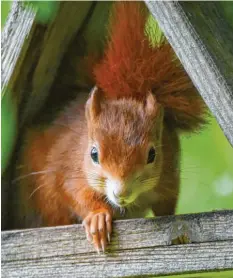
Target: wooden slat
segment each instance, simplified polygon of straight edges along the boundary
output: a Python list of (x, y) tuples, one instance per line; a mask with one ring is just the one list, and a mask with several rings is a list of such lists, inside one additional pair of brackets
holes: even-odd
[(20, 3), (15, 0), (12, 4), (11, 10), (8, 16), (7, 21), (1, 34), (1, 56), (2, 54), (1, 61), (1, 85), (2, 89), (9, 85), (11, 79), (15, 70), (16, 64), (18, 64), (23, 60), (25, 52), (26, 52), (25, 45), (28, 45), (30, 41), (28, 37), (33, 28), (33, 24), (35, 20), (35, 14), (33, 10), (29, 9), (23, 9)]
[(146, 3), (152, 14), (158, 22), (162, 30), (191, 78), (205, 101), (214, 115), (232, 146), (233, 146), (233, 49), (232, 45), (233, 39), (233, 31), (230, 25), (225, 18), (221, 4), (218, 2), (210, 2), (198, 1), (191, 2), (153, 1), (145, 0)]
[[(116, 277), (156, 275), (165, 275), (179, 273), (201, 272), (219, 270), (233, 269), (233, 211), (223, 211), (211, 213), (165, 217), (150, 219), (121, 220), (114, 223), (114, 230), (111, 243), (106, 254), (97, 255), (86, 240), (82, 226), (78, 225), (2, 232), (2, 277), (103, 277)], [(188, 235), (191, 243), (184, 245), (171, 245), (172, 240), (184, 234)]]
[(31, 88), (30, 93), (26, 96), (27, 100), (26, 104), (23, 109), (23, 113), (21, 119), (22, 124), (26, 122), (39, 111), (47, 97), (50, 89), (55, 78), (58, 68), (67, 49), (67, 48), (78, 31), (81, 27), (93, 3), (92, 1), (87, 1), (71, 2), (68, 1), (60, 3), (60, 8), (54, 21), (48, 26), (44, 35), (38, 58), (35, 64), (30, 63), (30, 58), (35, 55), (33, 50), (29, 53), (28, 64), (23, 66), (27, 66), (31, 69), (30, 80), (26, 80), (29, 84)]
[[(15, 0), (12, 4), (11, 10), (9, 14), (4, 28), (1, 33), (1, 95), (8, 94), (6, 98), (10, 101), (14, 101), (10, 107), (16, 109), (18, 105), (14, 105), (19, 97), (14, 95), (13, 94), (13, 85), (15, 77), (15, 72), (17, 71), (16, 64), (19, 68), (25, 56), (26, 51), (31, 39), (30, 34), (34, 27), (33, 23), (35, 19), (35, 13), (30, 9), (24, 10), (20, 3)], [(1, 218), (2, 229), (6, 226), (9, 218), (8, 215), (10, 188), (9, 182), (10, 178), (9, 170), (5, 174), (4, 179), (2, 176), (2, 185), (1, 189), (2, 199), (1, 207), (2, 209)], [(17, 113), (14, 111), (9, 111), (12, 113)], [(6, 148), (3, 143), (2, 148)]]
[(8, 90), (13, 93), (20, 108), (19, 119), (21, 125), (31, 119), (42, 106), (48, 94), (55, 77), (58, 68), (68, 46), (81, 27), (84, 20), (88, 14), (93, 3), (91, 1), (77, 2), (62, 2), (59, 9), (56, 17), (53, 22), (44, 25), (36, 22), (35, 14), (32, 10), (22, 8), (21, 2), (15, 1), (2, 34), (2, 88), (7, 86)]

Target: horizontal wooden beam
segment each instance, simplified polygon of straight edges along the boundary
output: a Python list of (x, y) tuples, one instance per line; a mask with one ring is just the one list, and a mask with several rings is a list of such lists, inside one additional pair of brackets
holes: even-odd
[(145, 0), (148, 7), (155, 18), (183, 65), (187, 72), (213, 114), (216, 118), (222, 129), (232, 146), (233, 146), (233, 53), (232, 49), (233, 35), (232, 26), (225, 15), (223, 7), (224, 3), (217, 2), (201, 1), (181, 2), (183, 1), (155, 1)]
[[(219, 212), (152, 218), (154, 219), (136, 219), (115, 221), (111, 242), (106, 253), (98, 255), (85, 239), (85, 234), (81, 225), (65, 226), (50, 228), (43, 228), (2, 232), (2, 277), (118, 277), (163, 275), (197, 273), (208, 271), (216, 271), (233, 269), (233, 211), (219, 211)], [(178, 237), (184, 237), (189, 238), (189, 244), (173, 245)]]

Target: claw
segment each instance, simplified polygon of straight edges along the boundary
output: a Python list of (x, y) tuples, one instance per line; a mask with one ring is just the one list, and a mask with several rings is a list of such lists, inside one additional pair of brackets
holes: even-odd
[(100, 255), (100, 251), (99, 247), (96, 247), (96, 252), (97, 250), (98, 255)]
[(94, 212), (90, 213), (84, 220), (83, 222), (86, 232), (86, 236), (87, 240), (93, 244), (95, 249), (98, 254), (105, 253), (107, 242), (110, 242), (110, 237), (112, 229), (111, 224), (111, 216), (108, 212), (104, 211), (104, 212), (99, 211), (95, 213)]
[(90, 235), (87, 235), (87, 241), (91, 243), (92, 243), (93, 240), (92, 239)]
[(105, 248), (103, 240), (101, 240), (101, 242), (102, 252), (105, 253)]

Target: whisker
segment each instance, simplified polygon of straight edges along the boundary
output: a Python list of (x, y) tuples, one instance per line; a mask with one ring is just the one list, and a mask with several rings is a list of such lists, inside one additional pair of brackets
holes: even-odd
[(106, 204), (108, 204), (112, 207), (114, 207), (112, 208), (118, 211), (119, 209), (118, 205), (117, 207), (113, 202), (110, 201), (112, 200), (109, 200), (108, 196), (105, 196), (104, 200), (108, 203)]
[(52, 170), (45, 170), (43, 171), (31, 172), (31, 173), (24, 175), (18, 177), (13, 180), (12, 179), (12, 184), (16, 183), (17, 181), (21, 180), (30, 176), (36, 175), (49, 173), (54, 172), (56, 171)]
[(28, 201), (40, 188), (41, 188), (45, 186), (47, 184), (43, 184), (39, 186), (30, 194)]

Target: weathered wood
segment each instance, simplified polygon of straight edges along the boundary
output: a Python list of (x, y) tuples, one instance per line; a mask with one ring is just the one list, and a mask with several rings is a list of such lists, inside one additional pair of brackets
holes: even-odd
[(33, 10), (29, 9), (24, 10), (19, 2), (14, 1), (9, 15), (7, 21), (1, 34), (2, 38), (1, 43), (1, 56), (2, 54), (1, 63), (2, 67), (1, 68), (1, 85), (2, 89), (8, 85), (13, 75), (17, 63), (19, 64), (23, 59), (26, 49), (23, 50), (25, 43), (29, 46), (29, 36), (28, 38), (30, 32), (33, 28), (33, 23), (35, 19), (35, 14)]
[(23, 124), (29, 118), (36, 114), (42, 106), (48, 95), (52, 84), (56, 76), (57, 71), (66, 50), (68, 46), (81, 27), (84, 20), (92, 4), (92, 1), (87, 1), (71, 2), (67, 1), (60, 3), (60, 8), (55, 19), (48, 27), (44, 36), (39, 58), (35, 67), (32, 77), (31, 83), (32, 89), (31, 93), (27, 97), (27, 104), (24, 108), (22, 122)]
[(2, 34), (2, 87), (7, 86), (13, 93), (18, 102), (18, 106), (22, 106), (19, 115), (21, 125), (32, 118), (32, 117), (42, 106), (48, 94), (55, 77), (59, 65), (68, 46), (81, 27), (83, 22), (87, 15), (93, 3), (91, 1), (77, 2), (62, 2), (55, 19), (46, 26), (36, 22), (35, 14), (32, 10), (22, 8), (21, 2), (15, 1)]
[(233, 31), (224, 16), (222, 7), (219, 2), (211, 2), (197, 1), (191, 2), (153, 1), (145, 0), (146, 3), (152, 14), (158, 22), (162, 30), (182, 63), (184, 67), (220, 125), (225, 134), (233, 147), (233, 49), (232, 45), (233, 39)]
[[(83, 228), (79, 225), (48, 228), (22, 230), (2, 232), (2, 277), (103, 277), (114, 277), (162, 275), (220, 270), (233, 269), (233, 211), (223, 211), (211, 213), (165, 217), (153, 219), (140, 219), (116, 221), (114, 225), (114, 230), (111, 243), (106, 254), (97, 255), (86, 240)], [(171, 245), (172, 240), (184, 234), (188, 235), (191, 244), (181, 245)]]

